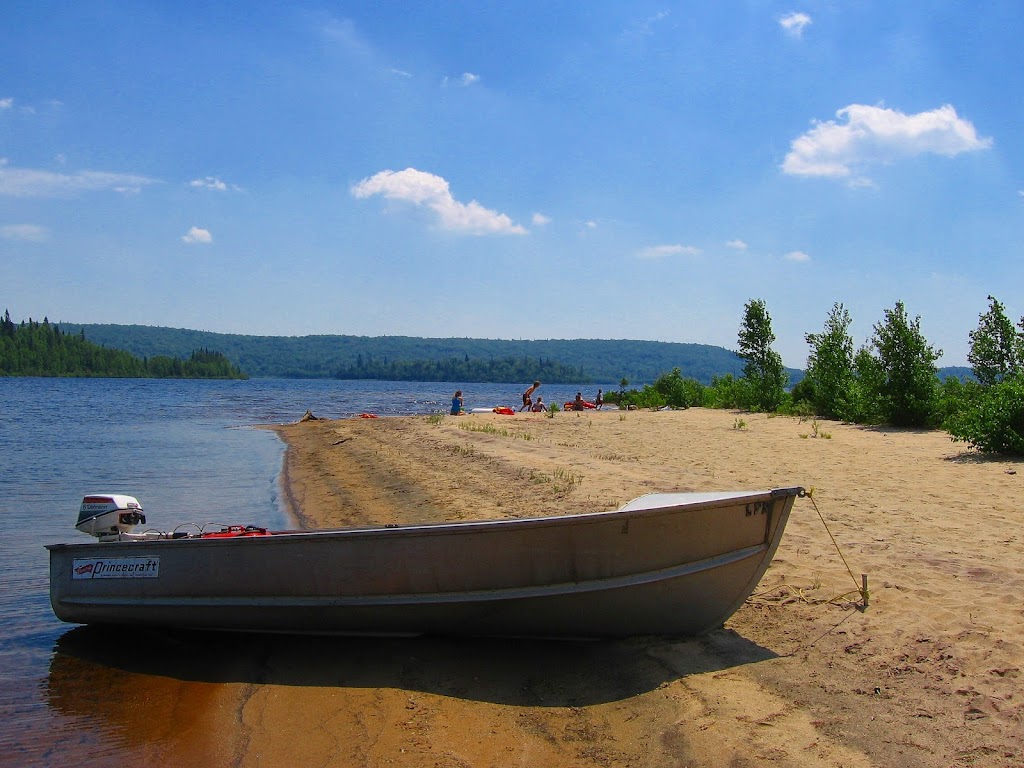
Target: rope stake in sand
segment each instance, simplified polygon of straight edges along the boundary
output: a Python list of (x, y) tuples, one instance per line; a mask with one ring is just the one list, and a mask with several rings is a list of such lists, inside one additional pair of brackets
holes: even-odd
[(861, 574), (861, 582), (859, 584), (843, 553), (819, 509), (813, 497), (814, 488), (810, 488), (805, 492), (806, 497), (810, 499), (815, 510), (842, 561), (855, 585), (855, 589), (839, 597), (843, 597), (854, 592), (860, 594), (862, 601), (862, 609), (867, 609), (869, 601), (868, 580), (867, 574)]

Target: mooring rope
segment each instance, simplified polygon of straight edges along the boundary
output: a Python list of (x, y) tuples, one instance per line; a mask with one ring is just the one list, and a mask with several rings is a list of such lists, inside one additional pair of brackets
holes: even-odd
[[(867, 608), (869, 597), (866, 574), (862, 576), (861, 584), (857, 586), (857, 579), (813, 498), (813, 488), (802, 492), (800, 495), (811, 499), (812, 504), (843, 563), (855, 584), (855, 589), (828, 599), (815, 600), (804, 594), (804, 589), (787, 583), (773, 587), (762, 592), (753, 594), (750, 599), (759, 602), (769, 602), (763, 596), (778, 590), (789, 589), (795, 596), (783, 600), (783, 604), (797, 600), (809, 605), (831, 604), (837, 605), (850, 595), (859, 594), (862, 601), (860, 607), (862, 611)], [(810, 642), (802, 644), (788, 653), (779, 654), (784, 657), (791, 657), (808, 650), (825, 637), (834, 632), (856, 614), (850, 612), (836, 624), (828, 628)]]
[(837, 541), (828, 526), (815, 501), (813, 496), (814, 488), (811, 488), (805, 492), (806, 497), (810, 499), (815, 510), (824, 528), (828, 534), (835, 548), (855, 585), (855, 589), (845, 594), (852, 594), (854, 591), (860, 594), (864, 609), (868, 604), (869, 594), (867, 584), (867, 578), (864, 574), (859, 585), (857, 579), (849, 565)]
[(843, 603), (848, 596), (856, 594), (861, 598), (861, 609), (867, 609), (869, 597), (866, 574), (862, 574), (861, 582), (858, 586), (857, 580), (836, 539), (829, 528), (813, 497), (813, 488), (806, 490), (801, 490), (800, 496), (809, 498), (826, 532), (829, 536), (835, 548), (855, 585), (855, 589), (827, 598), (816, 599), (807, 596), (804, 591), (807, 587), (800, 587), (787, 583), (779, 584), (759, 592), (753, 593), (748, 599), (752, 601), (765, 602), (776, 602), (764, 596), (784, 590), (788, 590), (794, 595), (788, 599), (784, 599), (781, 593), (778, 599), (784, 602), (799, 601), (809, 605), (831, 604), (836, 605)]

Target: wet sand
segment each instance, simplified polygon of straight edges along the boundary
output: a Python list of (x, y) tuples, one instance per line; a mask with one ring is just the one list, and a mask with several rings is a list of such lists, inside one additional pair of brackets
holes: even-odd
[[(484, 415), (302, 422), (277, 428), (288, 447), (281, 485), (304, 527), (561, 514), (612, 508), (645, 492), (756, 489), (798, 485), (813, 489), (813, 499), (798, 500), (778, 553), (756, 593), (721, 629), (697, 639), (654, 637), (586, 643), (496, 640), (321, 638), (161, 638), (150, 644), (150, 655), (181, 662), (164, 668), (168, 686), (197, 697), (207, 732), (186, 721), (191, 737), (164, 745), (162, 755), (242, 766), (763, 766), (1011, 766), (1024, 764), (1024, 533), (1024, 461), (980, 457), (940, 432), (882, 429), (703, 409), (669, 412), (593, 412), (511, 416)], [(123, 701), (107, 720), (131, 723), (133, 708)], [(860, 609), (859, 574), (869, 574), (870, 605)], [(816, 511), (824, 516), (853, 573), (839, 556)], [(196, 668), (197, 654), (210, 664)]]

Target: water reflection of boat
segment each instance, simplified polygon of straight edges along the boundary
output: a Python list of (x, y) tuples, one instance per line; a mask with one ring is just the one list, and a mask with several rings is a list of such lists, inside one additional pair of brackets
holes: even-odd
[(104, 527), (102, 496), (90, 497), (93, 517), (78, 522), (101, 538), (94, 543), (49, 545), (51, 602), (57, 617), (70, 622), (298, 633), (455, 634), (538, 636), (623, 636), (645, 634), (698, 634), (722, 624), (753, 590), (772, 558), (800, 487), (769, 491), (649, 494), (616, 510), (568, 516), (274, 533), (242, 526), (193, 536), (132, 534), (128, 530), (144, 516), (132, 497), (110, 496), (105, 514), (124, 523), (119, 533)]
[[(236, 764), (232, 756), (235, 746), (232, 735), (210, 733), (210, 724), (217, 716), (228, 693), (217, 682), (210, 664), (204, 661), (198, 644), (187, 644), (163, 631), (124, 627), (78, 627), (62, 635), (55, 644), (43, 693), (54, 727), (38, 745), (46, 760), (30, 764), (108, 766), (140, 765), (155, 766)], [(191, 654), (191, 670), (186, 674), (185, 650)], [(151, 658), (149, 654), (164, 654), (160, 659)]]

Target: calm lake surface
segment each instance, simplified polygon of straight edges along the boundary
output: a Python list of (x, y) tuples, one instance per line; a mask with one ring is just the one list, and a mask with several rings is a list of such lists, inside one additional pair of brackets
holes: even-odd
[[(80, 666), (66, 649), (73, 647), (74, 628), (55, 619), (49, 604), (47, 543), (88, 541), (74, 529), (81, 497), (90, 493), (114, 492), (137, 496), (152, 528), (168, 529), (185, 522), (231, 522), (278, 528), (292, 526), (281, 504), (277, 482), (284, 450), (275, 434), (252, 425), (294, 422), (308, 409), (319, 417), (340, 418), (371, 412), (381, 416), (431, 413), (448, 409), (455, 385), (434, 383), (309, 380), (198, 381), (155, 380), (0, 378), (0, 496), (4, 501), (0, 526), (0, 765), (124, 765), (139, 757), (139, 741), (110, 731), (110, 721), (96, 713), (93, 699), (99, 690), (124, 688), (125, 671), (115, 666)], [(522, 385), (463, 384), (465, 407), (519, 406)], [(571, 385), (542, 386), (544, 401), (560, 403), (573, 399), (578, 387)], [(124, 656), (145, 657), (147, 648), (123, 648)], [(133, 675), (132, 689), (146, 686), (146, 675)], [(588, 385), (583, 396), (592, 400), (597, 385)], [(92, 679), (78, 681), (85, 669)]]

